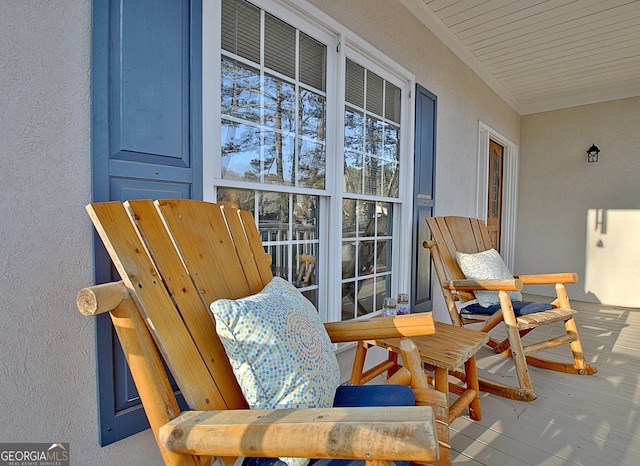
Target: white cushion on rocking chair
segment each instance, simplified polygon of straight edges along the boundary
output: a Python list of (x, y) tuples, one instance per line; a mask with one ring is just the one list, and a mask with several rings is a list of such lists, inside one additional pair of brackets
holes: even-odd
[[(513, 275), (498, 253), (495, 249), (491, 249), (477, 253), (466, 253), (456, 252), (456, 259), (460, 267), (466, 278), (478, 280), (495, 279), (514, 279)], [(499, 291), (473, 291), (479, 304), (485, 308), (499, 303)], [(513, 291), (508, 293), (513, 302), (522, 300), (522, 293)]]

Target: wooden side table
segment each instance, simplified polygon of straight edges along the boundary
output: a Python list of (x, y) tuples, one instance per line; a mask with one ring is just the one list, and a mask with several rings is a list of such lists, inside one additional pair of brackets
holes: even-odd
[[(475, 354), (489, 339), (488, 333), (439, 322), (435, 322), (436, 333), (432, 335), (414, 337), (410, 338), (418, 347), (423, 365), (428, 372), (433, 372), (431, 382), (437, 390), (445, 394), (449, 406), (449, 392), (458, 395), (458, 399), (449, 407), (449, 419), (450, 423), (468, 407), (471, 419), (481, 420), (481, 410), (479, 396), (479, 386), (476, 368)], [(358, 345), (350, 382), (355, 385), (364, 384), (386, 371), (390, 377), (400, 366), (398, 359), (400, 339), (396, 338), (369, 340)], [(380, 346), (390, 351), (388, 359), (363, 372), (367, 350), (372, 346)], [(466, 387), (449, 382), (449, 373), (465, 382)]]

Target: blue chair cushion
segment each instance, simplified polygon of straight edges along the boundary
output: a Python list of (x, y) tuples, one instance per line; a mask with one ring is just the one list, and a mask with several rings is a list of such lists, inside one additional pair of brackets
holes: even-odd
[[(386, 384), (384, 385), (368, 385), (358, 386), (342, 385), (337, 388), (334, 403), (334, 407), (356, 407), (379, 406), (411, 406), (415, 405), (415, 399), (414, 394), (411, 388), (403, 385)], [(309, 464), (315, 466), (363, 466), (365, 462), (360, 460), (314, 459), (312, 459)], [(243, 463), (243, 466), (288, 466), (284, 462), (277, 458), (246, 458)], [(396, 465), (401, 466), (409, 466), (409, 462), (395, 461)]]
[[(554, 306), (548, 303), (517, 301), (512, 303), (514, 310), (515, 316), (522, 316), (552, 309)], [(464, 315), (474, 315), (476, 314), (491, 315), (498, 311), (501, 307), (500, 304), (495, 304), (488, 307), (484, 307), (476, 303), (465, 306), (460, 312)]]

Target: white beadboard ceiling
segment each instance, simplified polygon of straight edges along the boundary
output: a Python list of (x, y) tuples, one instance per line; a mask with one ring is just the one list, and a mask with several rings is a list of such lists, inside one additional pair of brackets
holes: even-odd
[(617, 99), (640, 96), (640, 0), (400, 0), (414, 15), (482, 78), (486, 83), (521, 115)]

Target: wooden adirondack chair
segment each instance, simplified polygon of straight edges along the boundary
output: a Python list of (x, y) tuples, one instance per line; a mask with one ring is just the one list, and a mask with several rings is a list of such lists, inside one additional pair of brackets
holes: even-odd
[[(537, 396), (532, 386), (527, 364), (537, 367), (563, 372), (585, 375), (595, 373), (596, 369), (585, 362), (583, 351), (574, 317), (576, 311), (571, 308), (564, 284), (577, 282), (577, 273), (559, 273), (516, 276), (512, 279), (492, 280), (468, 280), (458, 264), (455, 252), (470, 253), (479, 253), (493, 248), (485, 223), (477, 219), (463, 217), (450, 216), (426, 218), (433, 240), (425, 242), (423, 246), (430, 249), (434, 266), (452, 322), (461, 326), (467, 323), (481, 323), (480, 331), (489, 332), (502, 322), (506, 325), (507, 338), (501, 341), (491, 338), (487, 343), (497, 353), (502, 353), (511, 357), (515, 364), (519, 387), (512, 387), (480, 378), (480, 389), (505, 397), (525, 401), (533, 401)], [(545, 310), (523, 315), (518, 311), (527, 303), (513, 303), (508, 292), (521, 290), (523, 285), (555, 284), (557, 297)], [(499, 292), (499, 309), (492, 315), (466, 314), (464, 307), (458, 309), (457, 302), (463, 303), (475, 299), (478, 290), (491, 290)], [(540, 342), (523, 345), (522, 338), (536, 328), (559, 322), (564, 322), (564, 333)], [(560, 362), (533, 356), (531, 354), (569, 343), (573, 358), (573, 363)]]
[[(415, 387), (416, 406), (270, 410), (249, 410), (216, 330), (208, 305), (218, 298), (236, 299), (259, 292), (272, 278), (271, 259), (264, 251), (254, 220), (250, 213), (226, 208), (222, 205), (190, 200), (165, 200), (98, 203), (87, 206), (89, 214), (123, 281), (83, 288), (78, 294), (78, 307), (85, 316), (109, 311), (164, 461), (172, 465), (208, 464), (212, 458), (221, 458), (229, 465), (238, 457), (294, 457), (359, 459), (382, 463), (394, 460), (437, 462), (439, 451), (433, 407), (446, 419), (446, 404), (434, 390), (427, 390), (416, 349), (408, 339), (402, 340), (406, 366), (413, 366), (413, 374), (404, 368), (394, 379)], [(434, 324), (431, 315), (326, 324), (333, 343), (380, 337), (402, 337), (433, 333)], [(191, 411), (181, 413), (163, 366), (164, 359)]]

